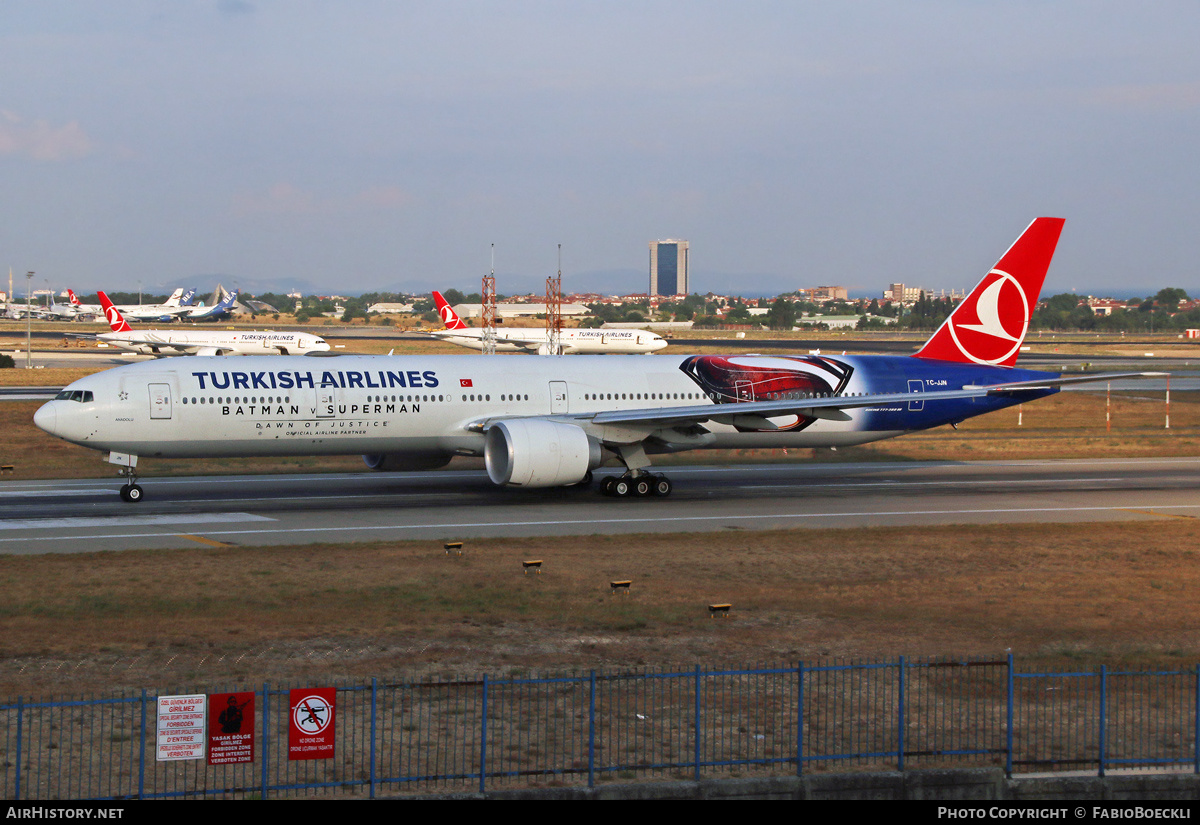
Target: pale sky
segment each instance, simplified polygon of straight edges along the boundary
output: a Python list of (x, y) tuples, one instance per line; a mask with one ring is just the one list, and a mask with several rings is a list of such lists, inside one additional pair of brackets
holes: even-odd
[(1044, 291), (1145, 296), (1171, 285), (1199, 295), (1200, 5), (1194, 2), (921, 2), (730, 2), (287, 0), (4, 0), (0, 5), (0, 264), (42, 286), (79, 291), (231, 287), (324, 292), (478, 290), (494, 245), (500, 293), (543, 292), (562, 244), (563, 291), (645, 292), (650, 240), (683, 237), (691, 243), (692, 291), (760, 295), (831, 283), (874, 297), (893, 281), (960, 291), (975, 284), (1035, 216), (1065, 217), (1066, 227)]

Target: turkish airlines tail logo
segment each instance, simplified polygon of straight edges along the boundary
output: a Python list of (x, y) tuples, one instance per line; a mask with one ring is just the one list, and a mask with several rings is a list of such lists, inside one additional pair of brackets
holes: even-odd
[(452, 330), (467, 329), (467, 325), (459, 318), (452, 308), (447, 302), (440, 292), (434, 290), (433, 294), (438, 311), (446, 328)]
[(69, 302), (73, 305), (78, 306), (82, 304), (72, 290), (68, 289), (67, 292), (68, 292)]
[(1025, 336), (1064, 223), (1063, 218), (1036, 218), (993, 268), (953, 312), (915, 356), (926, 359), (1013, 367)]
[(103, 291), (99, 291), (98, 295), (107, 320), (113, 332), (131, 332), (132, 329), (125, 319)]

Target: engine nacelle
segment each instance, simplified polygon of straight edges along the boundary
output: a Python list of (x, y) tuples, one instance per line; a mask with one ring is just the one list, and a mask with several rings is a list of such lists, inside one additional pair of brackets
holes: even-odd
[(600, 444), (590, 440), (581, 428), (571, 424), (535, 419), (516, 419), (496, 423), (487, 430), (484, 455), (488, 476), (494, 484), (533, 488), (571, 485), (582, 481), (590, 470), (600, 465), (602, 458)]
[(441, 452), (415, 452), (411, 453), (373, 454), (364, 454), (362, 457), (367, 467), (377, 471), (411, 471), (435, 469), (445, 466), (451, 460), (452, 455)]

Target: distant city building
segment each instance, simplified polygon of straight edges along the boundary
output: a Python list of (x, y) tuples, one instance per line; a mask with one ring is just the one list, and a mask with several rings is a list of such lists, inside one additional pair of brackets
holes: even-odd
[(802, 288), (797, 291), (802, 300), (806, 300), (819, 303), (834, 300), (848, 300), (848, 288), (841, 286), (819, 286), (811, 288)]
[(922, 290), (918, 287), (907, 287), (902, 283), (892, 283), (884, 292), (882, 297), (889, 300), (899, 303), (912, 303), (918, 301)]
[(649, 295), (689, 295), (689, 242), (685, 240), (669, 239), (649, 243), (650, 258)]
[(883, 299), (903, 304), (911, 304), (917, 302), (923, 292), (927, 299), (938, 299), (949, 298), (954, 301), (958, 301), (966, 297), (966, 293), (953, 290), (947, 292), (946, 290), (936, 291), (924, 289), (920, 287), (908, 286), (902, 283), (892, 283), (882, 294)]
[(379, 302), (371, 305), (367, 310), (370, 313), (385, 314), (398, 314), (409, 313), (413, 311), (413, 304)]

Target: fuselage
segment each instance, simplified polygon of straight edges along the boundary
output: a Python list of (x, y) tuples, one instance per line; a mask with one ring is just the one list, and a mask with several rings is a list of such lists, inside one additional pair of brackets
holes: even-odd
[(1049, 377), (1048, 373), (893, 356), (671, 356), (481, 357), (476, 355), (414, 356), (347, 355), (324, 358), (269, 356), (246, 361), (200, 356), (122, 366), (76, 381), (36, 413), (36, 425), (66, 440), (92, 449), (168, 457), (398, 453), (483, 454), (484, 434), (467, 428), (474, 422), (507, 417), (565, 418), (612, 410), (636, 410), (789, 398), (805, 392), (813, 396), (913, 393), (912, 401), (847, 409), (847, 420), (807, 419), (792, 415), (773, 418), (764, 426), (751, 428), (708, 422), (704, 437), (682, 446), (648, 444), (647, 452), (704, 447), (811, 447), (853, 445), (947, 424), (1056, 392), (1052, 387), (1019, 395), (921, 402), (919, 393)]
[(98, 335), (97, 340), (140, 354), (160, 356), (205, 354), (257, 355), (294, 354), (330, 350), (329, 345), (319, 336), (301, 332), (190, 330), (160, 330), (150, 329), (128, 332), (112, 332)]
[[(645, 330), (607, 329), (571, 329), (562, 331), (560, 339), (563, 354), (646, 354), (659, 351), (667, 346), (667, 341), (657, 334)], [(496, 329), (496, 352), (537, 352), (548, 344), (548, 335), (545, 330), (526, 328)], [(437, 331), (432, 334), (441, 339), (465, 347), (481, 350), (483, 346), (483, 330), (478, 328)]]

